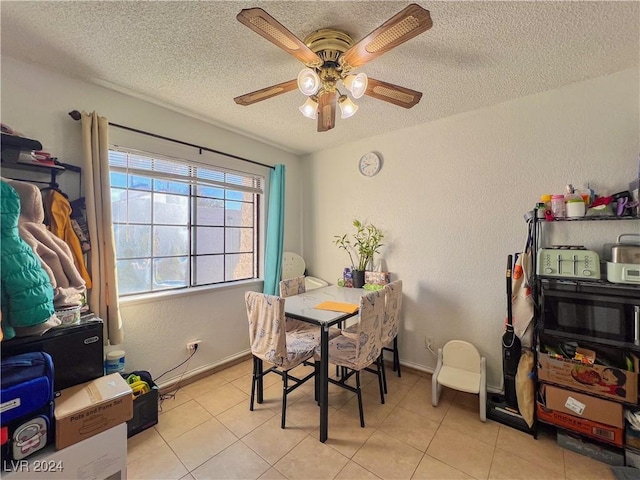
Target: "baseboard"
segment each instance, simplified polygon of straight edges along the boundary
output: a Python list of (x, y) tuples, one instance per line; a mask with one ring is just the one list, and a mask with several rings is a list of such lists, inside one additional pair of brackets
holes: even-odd
[[(202, 366), (187, 373), (181, 378), (175, 378), (157, 384), (161, 394), (173, 390), (179, 382), (181, 386), (185, 386), (220, 371), (250, 359), (252, 356), (250, 351), (246, 351), (241, 353), (231, 356), (213, 364)], [(427, 374), (432, 375), (435, 369), (406, 361), (400, 361), (401, 369), (405, 369), (420, 376)], [(502, 393), (502, 388), (492, 386), (488, 385), (486, 390), (490, 393)], [(385, 358), (385, 365), (390, 370), (392, 367), (392, 361)]]
[(246, 351), (241, 353), (228, 357), (217, 362), (199, 367), (190, 371), (180, 378), (173, 378), (157, 384), (161, 394), (169, 392), (179, 385), (183, 387), (194, 382), (245, 361), (251, 359), (251, 351)]
[[(400, 364), (402, 369), (406, 369), (411, 370), (418, 374), (422, 374), (426, 373), (432, 375), (434, 371), (434, 368), (426, 367), (422, 365), (411, 363), (413, 362), (401, 361)], [(487, 385), (487, 392), (492, 393), (502, 393), (502, 388), (489, 385)], [(393, 363), (391, 360), (385, 359), (385, 365), (391, 368)]]

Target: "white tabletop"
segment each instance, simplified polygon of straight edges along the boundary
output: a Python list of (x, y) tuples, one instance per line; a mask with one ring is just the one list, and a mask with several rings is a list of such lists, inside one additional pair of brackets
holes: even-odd
[(316, 309), (315, 306), (326, 301), (331, 301), (356, 304), (360, 303), (360, 297), (367, 291), (359, 288), (350, 288), (333, 285), (309, 291), (301, 294), (285, 298), (285, 313), (291, 316), (300, 317), (320, 323), (332, 323), (341, 318), (351, 316), (351, 314), (326, 310)]

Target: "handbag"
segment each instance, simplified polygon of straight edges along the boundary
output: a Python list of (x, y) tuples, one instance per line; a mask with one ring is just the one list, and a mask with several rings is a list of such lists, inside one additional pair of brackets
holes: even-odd
[(523, 349), (532, 347), (534, 304), (532, 296), (530, 283), (532, 266), (532, 223), (529, 221), (527, 240), (522, 253), (516, 255), (516, 260), (513, 268), (512, 281), (512, 303), (513, 317), (512, 321), (516, 335), (520, 338)]

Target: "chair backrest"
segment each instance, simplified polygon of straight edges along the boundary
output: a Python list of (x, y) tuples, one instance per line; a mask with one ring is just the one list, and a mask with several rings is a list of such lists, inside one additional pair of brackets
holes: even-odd
[(300, 276), (280, 281), (279, 285), (281, 297), (287, 297), (300, 294), (306, 292), (305, 276)]
[(360, 300), (358, 322), (355, 326), (356, 352), (355, 358), (356, 369), (364, 368), (374, 362), (380, 354), (383, 344), (381, 335), (382, 333), (382, 324), (384, 316), (384, 292), (381, 290), (369, 292), (361, 296)]
[(397, 280), (384, 286), (385, 298), (385, 310), (384, 319), (382, 327), (382, 334), (383, 344), (386, 345), (397, 336), (399, 327), (400, 315), (400, 311), (402, 303), (402, 280)]
[(476, 373), (481, 373), (481, 356), (475, 346), (468, 342), (460, 340), (451, 340), (444, 345), (443, 350), (443, 365), (452, 367)]
[(252, 354), (261, 359), (279, 366), (283, 365), (287, 359), (287, 352), (285, 322), (285, 300), (279, 297), (256, 292), (245, 292), (245, 299), (249, 328), (250, 341)]

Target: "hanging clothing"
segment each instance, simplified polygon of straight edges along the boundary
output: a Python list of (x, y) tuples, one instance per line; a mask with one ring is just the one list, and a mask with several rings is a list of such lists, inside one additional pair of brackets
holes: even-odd
[(43, 222), (44, 216), (42, 195), (40, 190), (35, 185), (26, 182), (8, 179), (2, 179), (13, 187), (20, 197), (20, 214), (18, 224), (19, 235), (32, 249), (35, 254), (40, 260), (54, 290), (54, 307), (58, 309), (85, 304), (85, 282), (78, 271), (70, 247), (61, 239), (48, 230)]
[(48, 201), (50, 216), (50, 223), (49, 227), (50, 231), (60, 238), (64, 240), (71, 249), (75, 265), (86, 284), (86, 288), (92, 288), (92, 283), (91, 278), (85, 266), (81, 243), (71, 224), (71, 206), (67, 198), (58, 191), (52, 190), (49, 194)]
[(3, 180), (0, 184), (0, 205), (1, 299), (3, 321), (1, 325), (4, 335), (8, 339), (18, 336), (41, 334), (61, 323), (54, 314), (53, 289), (47, 275), (41, 266), (41, 262), (31, 249), (18, 235), (18, 220), (20, 213), (20, 199), (15, 189)]

